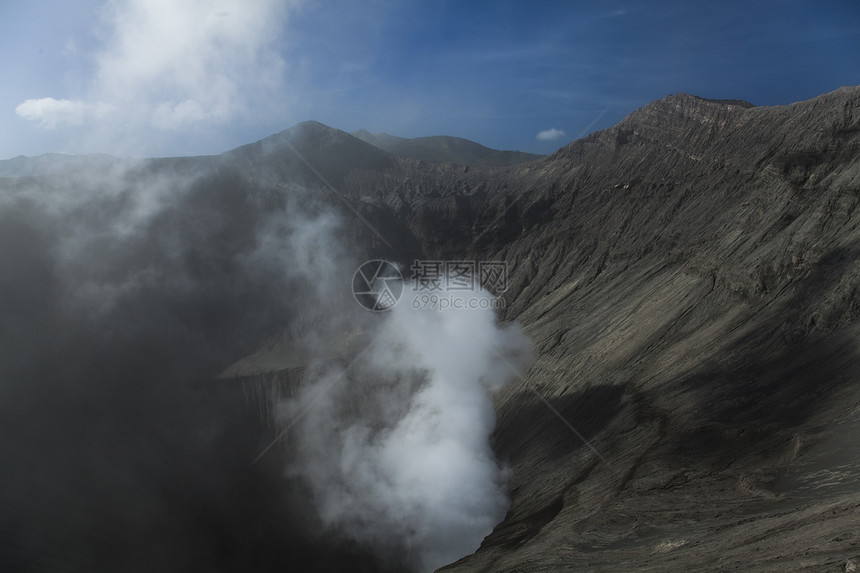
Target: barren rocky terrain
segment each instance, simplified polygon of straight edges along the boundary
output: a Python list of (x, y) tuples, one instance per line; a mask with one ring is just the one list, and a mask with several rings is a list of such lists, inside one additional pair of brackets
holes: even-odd
[[(544, 193), (521, 196), (523, 227), (531, 210), (538, 219), (521, 237), (496, 252), (513, 262), (515, 285), (508, 316), (522, 321), (539, 346), (538, 360), (520, 383), (508, 386), (498, 400), (497, 449), (512, 466), (512, 508), (479, 551), (450, 570), (525, 571), (570, 570), (838, 570), (857, 562), (860, 513), (857, 448), (850, 446), (860, 435), (857, 339), (858, 295), (857, 212), (860, 183), (860, 90), (849, 88), (783, 108), (755, 108), (735, 102), (711, 102), (688, 96), (671, 96), (636, 111), (614, 128), (572, 144), (521, 177), (541, 181)], [(540, 406), (535, 393), (550, 401), (602, 455), (601, 459)]]
[[(508, 260), (511, 276), (505, 318), (522, 322), (539, 349), (535, 364), (498, 396), (495, 448), (511, 469), (511, 509), (477, 553), (446, 569), (452, 571), (646, 570), (851, 570), (860, 555), (860, 460), (855, 443), (860, 437), (858, 369), (860, 149), (860, 88), (844, 88), (815, 99), (787, 106), (759, 108), (739, 101), (710, 101), (687, 95), (671, 95), (632, 113), (615, 127), (574, 142), (545, 159), (487, 174), (436, 168), (436, 178), (373, 195), (380, 221), (390, 212), (406, 224), (427, 257)], [(554, 415), (544, 400), (573, 424), (579, 437)]]
[[(571, 143), (550, 156), (505, 167), (397, 157), (347, 134), (312, 122), (215, 157), (152, 160), (128, 174), (125, 184), (167, 173), (194, 173), (196, 190), (177, 212), (199, 221), (218, 221), (218, 234), (202, 236), (173, 213), (159, 218), (149, 231), (156, 238), (177, 236), (202, 250), (214, 243), (219, 249), (207, 259), (193, 250), (163, 259), (196, 277), (232, 277), (239, 271), (224, 252), (244, 252), (246, 226), (258, 223), (260, 206), (281, 206), (295, 187), (309, 188), (349, 221), (344, 236), (363, 255), (409, 264), (415, 259), (507, 261), (509, 277), (501, 320), (519, 322), (536, 345), (534, 362), (494, 397), (497, 422), (492, 448), (509, 472), (510, 509), (476, 552), (442, 569), (446, 571), (849, 571), (860, 567), (860, 202), (860, 87), (848, 87), (788, 106), (756, 107), (739, 100), (713, 101), (682, 94), (667, 96), (630, 114), (616, 126)], [(270, 409), (272, 397), (299, 384), (305, 360), (293, 337), (258, 339), (253, 334), (274, 333), (278, 319), (294, 315), (301, 303), (231, 278), (230, 291), (257, 313), (242, 319), (248, 330), (225, 332), (234, 314), (213, 310), (217, 295), (205, 289), (164, 298), (188, 332), (214, 332), (218, 354), (204, 353), (206, 369), (194, 369), (192, 390), (172, 390), (190, 369), (175, 368), (162, 384), (178, 395), (158, 441), (139, 428), (129, 434), (159, 462), (126, 461), (120, 441), (111, 445), (116, 472), (139, 492), (130, 505), (139, 515), (119, 545), (124, 548), (147, 528), (162, 505), (171, 516), (164, 538), (206, 521), (192, 539), (196, 551), (210, 551), (211, 560), (181, 562), (208, 571), (221, 559), (265, 570), (313, 547), (305, 571), (345, 565), (373, 571), (375, 562), (356, 547), (327, 545), (328, 539), (309, 539), (283, 516), (296, 508), (270, 496), (281, 488), (277, 455), (248, 470), (248, 461), (280, 431)], [(7, 472), (4, 507), (17, 520), (0, 529), (9, 546), (31, 550), (40, 530), (56, 542), (71, 539), (65, 525), (44, 525), (60, 510), (120, 524), (120, 486), (104, 495), (97, 477), (103, 450), (92, 445), (93, 467), (79, 460), (68, 477), (29, 481), (26, 475), (52, 475), (53, 463), (92, 439), (90, 418), (75, 418), (64, 441), (55, 441), (44, 412), (61, 412), (69, 402), (65, 394), (51, 399), (6, 400), (1, 449), (20, 463)], [(69, 323), (25, 321), (40, 294), (0, 280), (9, 320), (0, 335), (7, 342)], [(62, 188), (67, 179), (43, 179), (20, 159), (0, 167), (4, 189)], [(39, 508), (38, 527), (27, 521), (23, 491), (53, 490)], [(161, 412), (161, 401), (136, 395), (122, 400), (123, 412)], [(147, 356), (174, 360), (177, 341), (148, 338)], [(0, 373), (22, 377), (44, 370), (44, 364), (22, 359)], [(194, 434), (199, 422), (217, 417), (237, 430)], [(116, 372), (138, 367), (145, 381), (151, 362), (129, 359), (115, 363)], [(112, 350), (124, 338), (112, 332), (86, 357)], [(353, 351), (349, 332), (332, 349), (333, 359)], [(55, 493), (70, 483), (90, 483), (78, 497)], [(58, 342), (59, 353), (74, 365), (80, 356)], [(174, 432), (194, 435), (193, 443), (171, 444)], [(48, 282), (54, 271), (20, 264)], [(196, 350), (201, 342), (190, 334), (176, 339)], [(283, 556), (274, 546), (284, 534), (291, 540)], [(29, 261), (7, 244), (8, 261)], [(50, 561), (76, 571), (62, 552)], [(92, 525), (89, 535), (100, 541), (111, 535)], [(224, 502), (221, 485), (243, 493)], [(86, 393), (69, 393), (99, 412)], [(26, 390), (14, 386), (8, 396), (28, 396)], [(210, 482), (193, 480), (202, 467)], [(113, 247), (97, 250), (110, 261)], [(83, 508), (97, 498), (97, 513)], [(182, 545), (170, 540), (165, 555)]]

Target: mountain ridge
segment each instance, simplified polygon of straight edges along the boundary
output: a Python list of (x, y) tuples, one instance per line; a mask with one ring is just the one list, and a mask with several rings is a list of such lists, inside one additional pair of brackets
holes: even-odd
[[(844, 459), (826, 430), (838, 424), (846, 435), (860, 438), (860, 358), (853, 342), (860, 333), (860, 88), (854, 86), (781, 107), (674, 94), (641, 107), (611, 127), (565, 145), (549, 157), (503, 168), (435, 166), (431, 171), (415, 162), (397, 162), (377, 176), (369, 172), (343, 189), (363, 215), (382, 229), (414, 241), (401, 260), (505, 260), (510, 270), (504, 318), (521, 322), (537, 345), (537, 359), (524, 378), (507, 385), (495, 399), (498, 421), (494, 441), (498, 455), (511, 470), (511, 508), (476, 553), (443, 570), (534, 571), (567, 567), (615, 571), (619, 565), (676, 570), (741, 567), (780, 571), (803, 559), (834, 568), (851, 561), (851, 514), (858, 507), (850, 492), (860, 484), (860, 455)], [(763, 537), (752, 554), (742, 543), (766, 526), (777, 533)], [(572, 434), (546, 409), (543, 399), (570, 422), (580, 435)], [(832, 485), (815, 494), (824, 474)]]
[[(612, 127), (572, 142), (546, 159), (495, 170), (438, 170), (434, 176), (407, 164), (348, 191), (351, 197), (373, 197), (361, 204), (368, 219), (404, 222), (400, 233), (416, 237), (416, 257), (434, 260), (505, 260), (510, 270), (504, 318), (521, 322), (537, 344), (537, 360), (523, 378), (505, 387), (497, 398), (496, 451), (511, 470), (512, 505), (506, 517), (476, 553), (443, 570), (534, 571), (567, 567), (614, 571), (620, 565), (676, 570), (742, 567), (777, 571), (805, 559), (834, 568), (851, 559), (850, 519), (860, 467), (856, 453), (843, 473), (834, 469), (843, 455), (826, 441), (827, 428), (836, 423), (860, 438), (860, 359), (853, 342), (860, 334), (860, 88), (846, 88), (786, 106), (755, 107), (674, 95), (643, 106)], [(780, 531), (750, 553), (741, 542), (766, 525)], [(550, 415), (536, 392), (571, 422), (589, 446)], [(815, 497), (814, 488), (820, 470), (835, 484)], [(827, 548), (803, 543), (812, 539), (843, 539)], [(792, 510), (814, 515), (800, 524), (792, 520)], [(817, 511), (820, 507), (836, 508), (832, 519)]]
[(429, 136), (414, 138), (404, 138), (382, 133), (372, 134), (362, 129), (351, 134), (360, 139), (396, 155), (419, 160), (454, 163), (473, 166), (477, 165), (498, 167), (518, 164), (539, 159), (541, 155), (515, 151), (504, 151), (489, 148), (470, 140), (452, 136)]
[[(524, 152), (496, 150), (467, 139), (451, 136), (430, 136), (415, 138), (402, 138), (385, 134), (371, 134), (365, 130), (349, 133), (314, 120), (306, 120), (256, 141), (238, 146), (214, 155), (201, 155), (165, 157), (159, 159), (183, 159), (197, 157), (238, 156), (262, 149), (270, 150), (291, 141), (296, 148), (309, 146), (319, 152), (328, 146), (333, 154), (339, 153), (338, 146), (346, 146), (353, 139), (396, 156), (411, 159), (475, 166), (506, 166), (538, 159), (544, 156)], [(38, 156), (20, 156), (0, 161), (0, 176), (32, 176), (85, 164), (87, 161), (98, 160), (107, 163), (120, 160), (134, 160), (103, 153), (94, 153), (81, 155), (62, 153), (46, 153)], [(144, 158), (149, 160), (158, 158)]]
[[(386, 259), (408, 269), (413, 260), (505, 262), (507, 271), (500, 322), (518, 321), (535, 345), (535, 361), (494, 395), (493, 451), (506, 472), (510, 508), (475, 553), (441, 569), (447, 571), (648, 570), (849, 570), (859, 559), (856, 532), (860, 476), (860, 90), (858, 85), (780, 107), (673, 94), (640, 107), (615, 125), (564, 145), (550, 156), (509, 166), (465, 165), (399, 157), (339, 130), (311, 121), (213, 157), (148, 159), (105, 188), (112, 201), (86, 203), (49, 234), (49, 216), (27, 226), (14, 218), (34, 205), (3, 212), (8, 269), (0, 282), (12, 327), (0, 326), (9, 347), (60, 331), (54, 342), (86, 377), (61, 362), (57, 379), (81, 384), (50, 402), (52, 416), (69, 411), (65, 396), (84, 397), (89, 404), (60, 444), (43, 430), (55, 419), (41, 414), (52, 393), (15, 387), (37, 407), (30, 411), (4, 401), (12, 428), (1, 445), (43, 473), (10, 469), (32, 493), (50, 492), (34, 523), (24, 495), (3, 498), (25, 528), (65, 543), (78, 515), (104, 517), (103, 540), (130, 531), (120, 547), (139, 550), (139, 531), (164, 521), (159, 504), (178, 517), (168, 538), (191, 527), (215, 564), (223, 554), (260, 568), (292, 563), (293, 553), (312, 553), (321, 570), (353, 563), (373, 571), (376, 557), (352, 545), (314, 537), (290, 521), (292, 506), (279, 500), (286, 444), (249, 471), (249, 461), (282, 436), (272, 399), (300, 386), (304, 355), (275, 331), (260, 341), (258, 323), (301, 322), (314, 339), (314, 314), (300, 322), (292, 313), (310, 310), (302, 281), (277, 282), (295, 261), (278, 259), (253, 278), (243, 273), (260, 243), (254, 231), (272, 213), (291, 213), (301, 201), (338, 210), (338, 241), (367, 259)], [(81, 331), (46, 311), (55, 286), (82, 276), (88, 281), (74, 296), (90, 297), (97, 312), (112, 312), (99, 298), (114, 291), (119, 304), (140, 292), (160, 304), (137, 323), (149, 335), (166, 315), (182, 328), (146, 337), (148, 356), (124, 344), (126, 329), (109, 330), (94, 347), (61, 344), (100, 325), (89, 311)], [(153, 463), (110, 449), (126, 480), (141, 496), (110, 503), (100, 496), (118, 471), (99, 473), (105, 453), (89, 445), (111, 425), (91, 412), (134, 419), (135, 450), (155, 450)], [(74, 196), (100, 173), (98, 164), (73, 177), (1, 178), (0, 183), (23, 197)], [(214, 374), (180, 390), (183, 368), (162, 382), (158, 365), (215, 337), (218, 352), (201, 354)], [(152, 188), (178, 201), (155, 205), (155, 216), (124, 230), (119, 241), (106, 232), (80, 233), (110, 229), (137, 190)], [(52, 463), (78, 452), (89, 453), (67, 471), (92, 489), (73, 496), (56, 487)], [(86, 385), (106, 347), (126, 350), (97, 389), (123, 395), (113, 404)], [(146, 383), (156, 380), (161, 391), (181, 392), (167, 424), (148, 425), (164, 404)], [(220, 288), (241, 296), (242, 305), (225, 312), (217, 306)], [(119, 374), (136, 376), (134, 401), (112, 384)], [(215, 428), (201, 448), (199, 430), (226, 416), (234, 425)], [(224, 494), (223, 484), (239, 483), (255, 503)], [(197, 564), (199, 556), (183, 542), (165, 546)], [(84, 252), (80, 270), (51, 253), (71, 254)], [(33, 371), (57, 363), (52, 346)], [(16, 381), (30, 362), (11, 361)], [(180, 289), (162, 292), (162, 283), (176, 276)], [(342, 330), (342, 358), (355, 351)], [(24, 451), (13, 435), (36, 436)], [(88, 548), (93, 555), (109, 545), (100, 538)], [(225, 369), (236, 379), (212, 380)], [(38, 289), (20, 288), (29, 275)], [(291, 227), (269, 229), (287, 236)], [(319, 261), (327, 251), (309, 250)], [(198, 525), (204, 507), (207, 527)]]

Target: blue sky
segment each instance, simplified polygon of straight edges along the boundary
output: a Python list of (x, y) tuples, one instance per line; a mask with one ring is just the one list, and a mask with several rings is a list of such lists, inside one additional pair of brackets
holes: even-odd
[(547, 153), (586, 133), (612, 125), (639, 106), (670, 93), (687, 92), (706, 97), (745, 99), (759, 105), (786, 104), (860, 82), (860, 1), (611, 1), (524, 2), (406, 1), (141, 0), (38, 2), (0, 0), (0, 158), (55, 152), (156, 156), (217, 153), (263, 137), (310, 118), (350, 132), (361, 128), (408, 137), (443, 134), (460, 136), (497, 148)]

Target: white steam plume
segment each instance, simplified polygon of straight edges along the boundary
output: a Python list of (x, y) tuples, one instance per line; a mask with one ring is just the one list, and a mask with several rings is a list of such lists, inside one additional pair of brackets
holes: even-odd
[(69, 98), (43, 97), (56, 94), (35, 94), (16, 106), (15, 114), (45, 129), (77, 127), (85, 145), (97, 151), (128, 154), (185, 134), (255, 117), (254, 110), (267, 109), (272, 101), (284, 102), (274, 96), (283, 83), (287, 65), (277, 49), (289, 13), (298, 7), (299, 1), (263, 0), (244, 2), (237, 0), (189, 0), (175, 1), (153, 0), (113, 0), (101, 8), (95, 35), (100, 41), (97, 49), (84, 60), (93, 71), (91, 76), (78, 79), (82, 87)]
[[(531, 343), (517, 325), (499, 326), (490, 308), (441, 312), (413, 308), (402, 300), (379, 324), (379, 332), (363, 353), (346, 369), (323, 369), (295, 402), (286, 405), (287, 417), (303, 416), (293, 440), (298, 452), (290, 470), (306, 479), (323, 523), (360, 543), (374, 548), (387, 563), (397, 562), (427, 572), (475, 551), (504, 515), (508, 506), (503, 469), (495, 459), (489, 443), (495, 420), (490, 394), (514, 375), (507, 360), (521, 366), (531, 353)], [(483, 291), (473, 296), (489, 300), (490, 295)]]
[[(17, 461), (6, 474), (0, 508), (28, 541), (13, 548), (11, 555), (21, 563), (38, 564), (40, 543), (74, 548), (74, 553), (57, 550), (60, 562), (84, 556), (88, 570), (148, 569), (225, 570), (238, 563), (247, 570), (339, 570), (360, 558), (368, 571), (380, 562), (425, 571), (473, 552), (506, 512), (505, 478), (488, 443), (495, 421), (490, 394), (514, 374), (505, 359), (521, 367), (531, 348), (519, 326), (498, 326), (487, 293), (472, 293), (482, 308), (440, 312), (414, 309), (405, 299), (386, 314), (368, 313), (352, 300), (349, 280), (358, 263), (357, 243), (344, 241), (347, 221), (309, 189), (263, 185), (264, 176), (240, 172), (230, 156), (201, 161), (82, 159), (84, 165), (55, 176), (6, 178), (0, 181), (0, 426), (0, 452)], [(265, 439), (263, 423), (236, 402), (239, 382), (213, 380), (232, 361), (247, 356), (299, 320), (301, 312), (312, 312), (314, 329), (302, 338), (318, 359), (297, 399), (282, 405), (286, 424), (301, 419), (289, 432), (285, 460), (250, 465)], [(351, 364), (338, 366), (340, 350), (361, 334), (368, 343)], [(66, 531), (93, 530), (86, 542), (67, 544)], [(283, 479), (284, 465), (294, 479)]]

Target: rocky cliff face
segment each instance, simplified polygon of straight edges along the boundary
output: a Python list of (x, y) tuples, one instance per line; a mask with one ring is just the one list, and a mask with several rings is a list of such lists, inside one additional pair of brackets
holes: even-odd
[[(533, 571), (563, 568), (688, 570), (694, 568), (781, 570), (786, 567), (836, 568), (859, 553), (856, 536), (860, 469), (856, 446), (842, 449), (860, 437), (860, 359), (857, 352), (860, 274), (858, 210), (860, 199), (860, 88), (844, 88), (812, 100), (782, 107), (759, 108), (737, 101), (710, 101), (686, 95), (669, 96), (634, 112), (615, 127), (576, 141), (546, 159), (503, 171), (457, 174), (436, 198), (407, 187), (382, 199), (402, 214), (427, 255), (507, 260), (513, 274), (505, 317), (521, 321), (538, 346), (538, 359), (519, 382), (508, 385), (497, 399), (496, 451), (511, 467), (511, 509), (478, 551), (449, 570)], [(570, 421), (576, 432), (565, 426), (546, 404)]]

